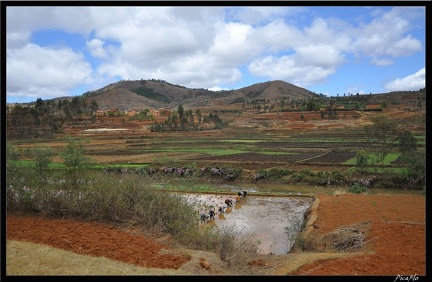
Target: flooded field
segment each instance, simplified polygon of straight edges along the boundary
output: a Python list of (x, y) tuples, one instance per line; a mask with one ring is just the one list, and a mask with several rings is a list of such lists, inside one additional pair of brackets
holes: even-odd
[[(273, 254), (278, 255), (285, 254), (289, 252), (301, 227), (303, 220), (304, 214), (312, 203), (312, 198), (308, 197), (284, 197), (256, 196), (249, 194), (239, 202), (235, 201), (234, 194), (189, 194), (183, 194), (190, 202), (195, 204), (199, 213), (208, 212), (211, 208), (216, 211), (215, 219), (209, 223), (201, 223), (213, 225), (221, 229), (228, 228), (233, 230), (237, 234), (245, 239), (254, 242), (258, 242), (258, 252), (262, 254)], [(227, 208), (223, 214), (217, 211), (219, 206), (227, 206), (223, 201), (227, 198), (231, 198), (234, 204), (232, 208)]]

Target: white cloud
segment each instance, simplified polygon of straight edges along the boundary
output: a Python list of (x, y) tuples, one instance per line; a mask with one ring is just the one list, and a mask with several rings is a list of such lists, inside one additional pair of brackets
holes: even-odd
[(251, 6), (253, 7), (238, 7), (232, 8), (227, 10), (227, 18), (231, 21), (237, 22), (241, 22), (246, 24), (253, 25), (263, 24), (274, 21), (276, 19), (278, 19), (305, 11), (308, 8), (302, 7), (287, 7), (255, 6), (257, 7)]
[(7, 48), (18, 48), (23, 46), (28, 43), (29, 39), (31, 35), (30, 32), (10, 32), (6, 34), (6, 42)]
[[(421, 42), (411, 32), (413, 21), (421, 10), (396, 8), (389, 11), (384, 9), (361, 15), (362, 22), (332, 18), (327, 18), (318, 12), (313, 19), (311, 13), (303, 13), (310, 7), (88, 7), (7, 7), (7, 95), (37, 95), (32, 93), (57, 91), (63, 95), (78, 85), (97, 83), (94, 87), (103, 87), (99, 83), (111, 83), (114, 78), (128, 79), (155, 78), (194, 88), (217, 88), (240, 81), (245, 75), (240, 72), (247, 67), (251, 75), (273, 79), (280, 79), (305, 87), (324, 82), (342, 65), (350, 61), (352, 54), (374, 65), (396, 67), (398, 57), (408, 56), (423, 49)], [(34, 32), (44, 29), (59, 30), (83, 36), (86, 46), (74, 46), (74, 50), (66, 48), (50, 49), (31, 44)], [(90, 55), (86, 58), (78, 51), (88, 50)], [(45, 74), (45, 79), (41, 74), (41, 68)], [(300, 27), (299, 21), (306, 24)], [(28, 78), (23, 81), (22, 74)]]
[(67, 95), (70, 90), (82, 83), (90, 83), (92, 70), (89, 64), (83, 60), (82, 54), (76, 53), (69, 49), (64, 48), (58, 49), (43, 48), (34, 44), (29, 44), (21, 49), (8, 50), (6, 63), (7, 79), (7, 89), (8, 95), (19, 97), (23, 96), (34, 97), (54, 97)]
[(38, 31), (44, 29), (61, 29), (70, 32), (74, 32), (84, 34), (88, 34), (95, 25), (97, 18), (95, 18), (91, 7), (8, 7), (6, 12), (7, 20), (7, 32), (19, 32)]
[(272, 80), (284, 80), (295, 85), (303, 87), (309, 86), (323, 81), (330, 75), (336, 71), (333, 67), (327, 68), (321, 66), (317, 66), (312, 64), (308, 65), (307, 64), (303, 65), (297, 63), (298, 59), (296, 55), (290, 55), (288, 56), (283, 56), (279, 58), (272, 56), (268, 56), (264, 58), (253, 61), (249, 66), (249, 70), (252, 74), (263, 77), (268, 77)]
[(354, 43), (354, 52), (363, 54), (369, 57), (390, 56), (395, 57), (406, 56), (421, 50), (421, 42), (410, 35), (404, 36), (405, 33), (411, 28), (408, 19), (404, 18), (403, 15), (399, 9), (392, 9), (390, 12), (384, 13), (374, 19), (369, 23), (360, 25), (357, 29), (356, 35), (353, 35)]
[(393, 47), (388, 50), (389, 54), (395, 57), (407, 56), (416, 51), (417, 51), (421, 50), (422, 46), (420, 41), (416, 39), (413, 38), (411, 34), (395, 42)]
[(245, 63), (252, 57), (257, 55), (261, 48), (250, 42), (250, 37), (253, 31), (252, 26), (235, 23), (229, 23), (224, 26), (224, 28), (218, 32), (213, 41), (213, 46), (211, 46), (208, 52), (211, 57), (217, 58), (218, 64), (222, 66), (231, 65), (240, 65)]
[(286, 24), (283, 20), (275, 20), (265, 25), (258, 27), (252, 30), (251, 37), (248, 43), (256, 47), (265, 52), (275, 53), (286, 50), (291, 50), (297, 46), (303, 45), (305, 41), (305, 37), (299, 29), (294, 26), (290, 26)]
[(388, 66), (394, 64), (394, 61), (387, 58), (379, 58), (373, 57), (370, 61), (371, 64), (378, 66)]
[(305, 65), (321, 67), (326, 68), (335, 68), (341, 64), (345, 61), (344, 55), (337, 50), (334, 46), (328, 45), (314, 44), (316, 45), (311, 45), (297, 48), (296, 51), (299, 65)]
[(86, 42), (86, 45), (92, 55), (93, 56), (97, 58), (105, 58), (107, 57), (107, 53), (106, 52), (103, 48), (103, 45), (106, 43), (102, 40), (98, 39), (94, 39)]
[(407, 76), (403, 78), (398, 78), (386, 84), (385, 87), (388, 91), (399, 91), (418, 90), (425, 87), (425, 68), (423, 68), (411, 75)]

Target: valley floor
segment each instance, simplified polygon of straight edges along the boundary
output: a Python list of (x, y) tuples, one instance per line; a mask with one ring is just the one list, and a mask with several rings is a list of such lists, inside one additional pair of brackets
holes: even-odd
[[(304, 276), (326, 275), (330, 276), (345, 275), (382, 275), (396, 277), (397, 275), (408, 276), (413, 275), (426, 276), (426, 197), (414, 195), (354, 194), (342, 194), (338, 195), (316, 194), (320, 204), (311, 212), (315, 219), (313, 223), (316, 227), (310, 236), (323, 236), (342, 226), (364, 223), (369, 227), (365, 231), (365, 249), (359, 252), (345, 253), (318, 252), (312, 253), (299, 251), (281, 256), (265, 255), (250, 259), (248, 266), (240, 271), (233, 271), (213, 253), (190, 250), (179, 246), (168, 237), (158, 238), (145, 235), (138, 228), (126, 230), (103, 224), (8, 214), (6, 224), (6, 275), (80, 275), (84, 274), (97, 275), (153, 275), (152, 270), (159, 269), (158, 275), (281, 275)], [(43, 265), (48, 251), (34, 253), (38, 246), (47, 246), (68, 251), (71, 256), (79, 254), (99, 258), (105, 258), (137, 266), (139, 270), (128, 272), (123, 263), (115, 268), (82, 272), (84, 267), (64, 270), (72, 260), (57, 261), (56, 266)], [(202, 258), (208, 263), (209, 268), (203, 267)], [(23, 242), (32, 242), (38, 245), (20, 244)]]

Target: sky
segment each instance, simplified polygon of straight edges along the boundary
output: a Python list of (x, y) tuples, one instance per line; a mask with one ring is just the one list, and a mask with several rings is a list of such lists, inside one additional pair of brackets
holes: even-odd
[(28, 103), (40, 98), (44, 100), (60, 97), (81, 95), (121, 80), (157, 79), (190, 88), (201, 88), (218, 91), (236, 89), (267, 81), (281, 80), (326, 96), (379, 93), (403, 90), (418, 90), (425, 87), (425, 6), (410, 7), (402, 6), (234, 6), (166, 6), (152, 7), (148, 6), (64, 7), (34, 7), (6, 6), (6, 103)]

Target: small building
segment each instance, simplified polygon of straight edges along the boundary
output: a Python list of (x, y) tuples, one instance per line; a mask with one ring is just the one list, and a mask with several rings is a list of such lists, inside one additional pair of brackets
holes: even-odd
[(160, 115), (160, 111), (159, 110), (151, 109), (150, 110), (151, 115), (153, 115), (155, 117), (159, 117)]
[(107, 115), (118, 115), (119, 111), (119, 109), (117, 108), (111, 108), (105, 111), (106, 116)]
[(129, 116), (134, 116), (138, 113), (136, 109), (130, 109), (126, 111), (126, 115)]

